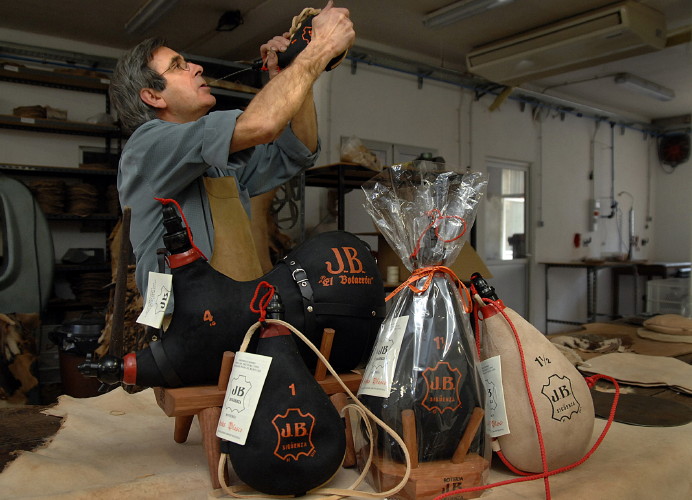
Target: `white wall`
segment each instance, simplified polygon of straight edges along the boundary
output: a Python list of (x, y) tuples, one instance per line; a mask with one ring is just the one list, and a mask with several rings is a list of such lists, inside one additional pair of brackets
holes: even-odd
[[(649, 243), (634, 249), (633, 259), (690, 261), (690, 165), (681, 165), (671, 176), (664, 176), (655, 158), (654, 140), (640, 131), (590, 119), (568, 114), (563, 118), (554, 112), (532, 113), (529, 105), (523, 112), (516, 101), (508, 100), (496, 111), (489, 111), (492, 96), (475, 101), (470, 92), (451, 85), (426, 81), (419, 90), (415, 76), (359, 64), (355, 76), (346, 64), (323, 76), (317, 86), (316, 97), (323, 147), (320, 165), (339, 161), (339, 137), (356, 135), (364, 139), (433, 147), (450, 163), (483, 171), (487, 157), (526, 162), (531, 165), (531, 230), (534, 236), (531, 260), (531, 320), (542, 330), (545, 318), (544, 269), (540, 262), (597, 259), (627, 252), (628, 213), (634, 199), (635, 235)], [(550, 290), (550, 317), (578, 321), (586, 318), (586, 272), (582, 269), (551, 269)], [(371, 232), (374, 228), (362, 207), (362, 196), (358, 189), (347, 195), (346, 229), (355, 232)], [(599, 312), (609, 312), (612, 304), (609, 270), (601, 270), (599, 274)], [(625, 314), (634, 312), (634, 301), (630, 282), (622, 279), (620, 309)], [(590, 210), (589, 199), (600, 199), (602, 215), (612, 217), (599, 219), (596, 230), (590, 232), (589, 219)], [(577, 248), (573, 244), (575, 232), (591, 244)], [(482, 256), (483, 226), (479, 224), (478, 249)], [(316, 210), (307, 214), (307, 226), (317, 220)], [(559, 325), (551, 325), (551, 332), (560, 329)], [(663, 217), (671, 221), (660, 226)], [(618, 206), (611, 209), (613, 197)]]
[[(415, 78), (386, 70), (359, 65), (355, 75), (351, 74), (350, 65), (346, 63), (321, 77), (316, 90), (316, 99), (323, 150), (317, 164), (327, 164), (339, 161), (340, 137), (355, 135), (364, 139), (423, 147), (434, 149), (451, 164), (460, 164), (458, 113), (465, 97), (460, 89), (444, 84), (427, 81), (419, 91)], [(357, 233), (370, 232), (376, 230), (362, 207), (363, 200), (362, 191), (358, 189), (350, 192), (345, 200), (348, 209), (345, 229)], [(319, 219), (319, 212), (308, 212), (305, 225), (311, 228)], [(319, 229), (335, 228), (334, 224)]]
[[(692, 261), (692, 203), (692, 160), (673, 168), (669, 167), (656, 167), (654, 178), (657, 186), (655, 202), (655, 215), (653, 223), (654, 228), (653, 235), (656, 259), (674, 262), (687, 262)], [(686, 312), (688, 316), (692, 315), (692, 279)]]
[(690, 240), (692, 236), (692, 187), (692, 160), (678, 166), (674, 170), (669, 167), (663, 168), (657, 165), (654, 178), (656, 185), (655, 212), (653, 238), (656, 258), (665, 261), (690, 261)]

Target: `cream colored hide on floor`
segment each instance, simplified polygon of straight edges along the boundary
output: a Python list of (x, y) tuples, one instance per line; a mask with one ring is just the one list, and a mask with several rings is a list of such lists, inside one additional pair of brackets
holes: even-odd
[[(529, 383), (545, 445), (548, 469), (553, 470), (570, 464), (582, 458), (588, 447), (594, 426), (594, 410), (592, 398), (584, 378), (559, 350), (540, 332), (516, 312), (498, 301), (497, 303), (515, 326), (523, 351)], [(516, 468), (529, 472), (542, 472), (543, 470), (535, 423), (527, 393), (517, 341), (505, 317), (492, 304), (481, 307), (482, 321), (481, 356), (483, 360), (500, 355), (502, 380), (509, 433), (497, 438), (494, 449), (498, 443), (507, 460)]]

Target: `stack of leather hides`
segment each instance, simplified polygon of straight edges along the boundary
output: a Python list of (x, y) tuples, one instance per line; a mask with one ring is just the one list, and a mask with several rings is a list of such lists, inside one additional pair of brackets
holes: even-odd
[(62, 120), (67, 120), (67, 111), (45, 106), (36, 105), (34, 106), (21, 106), (13, 109), (13, 115), (18, 117)]
[(111, 185), (106, 188), (106, 203), (105, 208), (107, 214), (116, 216), (120, 214), (120, 204), (116, 185)]
[[(129, 394), (119, 388), (101, 396), (90, 398), (61, 397), (57, 406), (50, 407), (44, 412), (62, 418), (62, 428), (45, 445), (29, 452), (23, 452), (0, 473), (0, 494), (3, 498), (100, 499), (159, 498), (187, 500), (203, 500), (224, 496), (220, 490), (213, 491), (199, 427), (196, 422), (192, 427), (186, 444), (178, 444), (173, 440), (174, 419), (162, 414), (151, 388), (136, 394)], [(644, 427), (620, 424), (616, 422), (595, 454), (581, 466), (550, 478), (553, 500), (594, 499), (624, 500), (657, 498), (676, 499), (690, 498), (692, 491), (692, 477), (689, 473), (689, 465), (692, 460), (692, 424), (675, 427)], [(492, 500), (545, 499), (545, 486), (541, 480), (510, 484), (484, 492), (481, 499)], [(515, 475), (496, 463), (490, 473), (489, 482), (517, 479)], [(345, 487), (357, 477), (356, 469), (342, 469), (337, 474), (335, 487)], [(605, 421), (598, 419), (596, 423), (592, 440), (602, 431)], [(310, 495), (302, 498), (310, 500), (316, 497)]]
[(97, 307), (103, 307), (108, 303), (109, 295), (109, 290), (107, 286), (111, 281), (111, 276), (109, 272), (91, 272), (89, 273), (79, 273), (69, 278), (70, 287), (76, 298), (81, 302)]
[(632, 353), (612, 353), (592, 358), (587, 362), (578, 366), (579, 370), (587, 373), (608, 375), (623, 383), (644, 387), (667, 386), (677, 391), (692, 395), (692, 366), (678, 359), (660, 356), (650, 356)]
[(30, 182), (27, 186), (34, 196), (44, 214), (51, 215), (56, 215), (64, 213), (65, 203), (65, 185), (64, 181), (58, 180), (35, 180)]
[(661, 314), (648, 319), (643, 322), (643, 328), (639, 328), (637, 332), (638, 336), (644, 338), (664, 342), (674, 342), (692, 343), (692, 318), (688, 318), (675, 314)]
[(86, 183), (79, 183), (68, 186), (68, 199), (69, 203), (68, 208), (68, 213), (80, 216), (87, 216), (91, 215), (97, 211), (99, 198), (98, 189), (93, 185)]

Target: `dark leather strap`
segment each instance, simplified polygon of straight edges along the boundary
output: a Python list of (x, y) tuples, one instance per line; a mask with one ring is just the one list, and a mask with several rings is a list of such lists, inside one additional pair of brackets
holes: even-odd
[(293, 279), (296, 283), (305, 302), (313, 303), (313, 290), (308, 279), (307, 273), (300, 263), (293, 257), (285, 257), (282, 262), (286, 264), (289, 268)]
[(182, 387), (183, 382), (173, 368), (166, 354), (161, 341), (152, 342), (149, 346), (155, 362), (166, 383), (170, 387)]
[(305, 331), (314, 331), (316, 318), (315, 313), (314, 294), (306, 272), (302, 265), (293, 256), (288, 256), (280, 261), (287, 265), (302, 297), (304, 308)]

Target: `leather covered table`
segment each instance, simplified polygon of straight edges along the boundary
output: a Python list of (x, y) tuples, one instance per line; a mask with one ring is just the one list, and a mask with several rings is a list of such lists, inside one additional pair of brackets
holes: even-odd
[[(23, 453), (0, 474), (0, 498), (103, 499), (203, 499), (223, 496), (219, 490), (212, 491), (199, 429), (194, 424), (186, 444), (177, 444), (171, 438), (174, 422), (161, 412), (151, 389), (133, 395), (117, 389), (97, 398), (81, 399), (61, 397), (59, 404), (47, 412), (63, 417), (63, 426), (47, 446)], [(692, 462), (692, 424), (678, 427), (640, 427), (614, 423), (601, 448), (586, 462), (572, 471), (550, 478), (552, 498), (558, 500), (607, 498), (611, 499), (692, 498), (692, 477), (689, 473)], [(544, 499), (543, 481), (532, 481), (495, 488), (481, 496), (490, 500)], [(490, 477), (491, 482), (517, 477), (494, 462)], [(337, 486), (346, 486), (357, 475), (354, 469), (341, 469), (336, 478)], [(604, 420), (596, 420), (594, 440), (604, 425)]]

